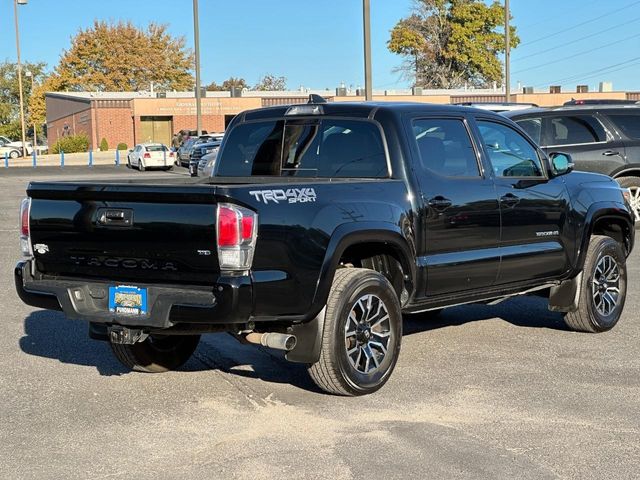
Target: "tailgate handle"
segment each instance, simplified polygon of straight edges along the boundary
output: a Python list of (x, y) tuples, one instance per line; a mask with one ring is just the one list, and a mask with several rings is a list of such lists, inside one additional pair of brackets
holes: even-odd
[(124, 219), (124, 211), (118, 211), (110, 210), (105, 213), (106, 220), (120, 220)]
[(98, 210), (98, 218), (97, 223), (101, 225), (116, 226), (122, 226), (127, 227), (133, 225), (133, 211), (129, 209), (122, 209), (102, 208)]

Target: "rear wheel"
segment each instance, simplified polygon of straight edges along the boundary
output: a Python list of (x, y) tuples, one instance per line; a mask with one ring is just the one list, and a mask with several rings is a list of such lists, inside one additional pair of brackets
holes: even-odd
[(616, 180), (621, 186), (629, 189), (631, 193), (631, 206), (634, 212), (636, 221), (636, 226), (640, 228), (640, 177), (621, 177)]
[(201, 335), (149, 335), (145, 340), (131, 345), (110, 343), (112, 349), (117, 359), (125, 366), (133, 370), (148, 373), (159, 373), (177, 369), (189, 359), (197, 347)]
[(146, 169), (143, 160), (139, 159), (138, 160), (138, 168), (140, 172), (144, 172)]
[(626, 258), (620, 244), (610, 237), (606, 236), (593, 236), (590, 241), (583, 271), (581, 290), (579, 294), (578, 309), (574, 312), (568, 312), (565, 316), (565, 322), (572, 330), (595, 333), (602, 332), (612, 329), (617, 323), (622, 313), (626, 296), (627, 281)]
[(320, 360), (308, 368), (311, 377), (320, 388), (330, 393), (348, 396), (362, 395), (374, 392), (383, 386), (390, 376), (395, 366), (399, 355), (402, 335), (402, 318), (398, 298), (392, 286), (384, 276), (373, 270), (356, 268), (337, 269), (326, 306), (325, 322)]

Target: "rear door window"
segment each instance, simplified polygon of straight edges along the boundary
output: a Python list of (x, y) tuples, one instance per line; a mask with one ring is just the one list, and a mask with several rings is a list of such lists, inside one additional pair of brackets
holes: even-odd
[(480, 177), (480, 173), (475, 152), (468, 132), (463, 121), (459, 119), (418, 119), (413, 122), (413, 130), (420, 157), (422, 168), (443, 176), (452, 177)]
[(589, 115), (568, 115), (566, 116), (549, 117), (549, 145), (557, 146), (562, 145), (570, 145), (604, 142), (607, 140), (606, 130), (596, 117)]
[(252, 122), (238, 125), (230, 133), (220, 157), (216, 176), (293, 176), (331, 178), (380, 178), (388, 176), (387, 158), (380, 131), (374, 123), (368, 121), (327, 118), (329, 119), (299, 119)]
[(626, 137), (636, 140), (640, 140), (640, 114), (609, 114), (608, 116), (613, 122), (616, 126)]

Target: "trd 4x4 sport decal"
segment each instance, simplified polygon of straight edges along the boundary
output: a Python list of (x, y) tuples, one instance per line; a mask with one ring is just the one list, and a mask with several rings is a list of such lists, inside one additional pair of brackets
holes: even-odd
[(258, 190), (248, 192), (260, 202), (267, 204), (271, 201), (275, 203), (286, 202), (291, 204), (298, 203), (316, 202), (316, 194), (314, 188), (290, 188), (288, 189)]

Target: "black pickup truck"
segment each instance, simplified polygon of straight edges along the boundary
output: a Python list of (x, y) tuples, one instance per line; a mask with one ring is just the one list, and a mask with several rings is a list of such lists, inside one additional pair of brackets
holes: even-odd
[(627, 191), (607, 176), (572, 171), (571, 157), (561, 153), (544, 154), (514, 122), (495, 113), (463, 107), (388, 103), (315, 103), (250, 110), (235, 117), (223, 142), (213, 178), (121, 183), (30, 183), (21, 210), (21, 244), (25, 258), (15, 269), (16, 290), (24, 302), (35, 307), (63, 310), (69, 318), (90, 321), (90, 337), (110, 342), (117, 359), (135, 371), (158, 372), (177, 368), (191, 356), (204, 332), (229, 332), (242, 341), (284, 350), (288, 360), (308, 364), (311, 377), (325, 391), (348, 396), (374, 392), (387, 381), (399, 357), (402, 334), (402, 314), (433, 311), (458, 304), (495, 302), (516, 295), (536, 293), (548, 297), (550, 310), (563, 312), (569, 328), (598, 333), (612, 328), (622, 315), (627, 285), (626, 260), (634, 244), (634, 220)]

